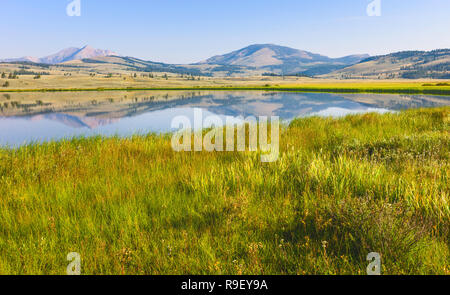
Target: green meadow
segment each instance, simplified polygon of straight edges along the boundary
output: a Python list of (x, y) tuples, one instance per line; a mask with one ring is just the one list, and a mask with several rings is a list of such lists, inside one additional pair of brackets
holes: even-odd
[(262, 163), (258, 152), (173, 152), (170, 135), (151, 135), (128, 138), (80, 138), (0, 150), (0, 274), (66, 274), (68, 252), (79, 252), (82, 274), (350, 274), (366, 274), (367, 256), (371, 251), (381, 253), (383, 274), (450, 274), (450, 214), (449, 193), (450, 106), (444, 108), (411, 110), (398, 113), (353, 115), (338, 119), (314, 117), (299, 119), (282, 128), (280, 138), (280, 157), (276, 163)]
[(47, 76), (42, 80), (35, 80), (30, 77), (15, 81), (13, 86), (0, 88), (0, 92), (20, 93), (27, 92), (71, 92), (128, 91), (172, 91), (209, 90), (246, 91), (250, 90), (261, 91), (321, 92), (340, 93), (370, 93), (403, 94), (450, 95), (450, 82), (422, 81), (399, 81), (395, 80), (387, 82), (383, 81), (349, 81), (344, 83), (340, 80), (314, 79), (300, 80), (294, 77), (266, 79), (259, 77), (254, 77), (241, 80), (213, 78), (202, 80), (187, 81), (173, 76), (168, 80), (133, 79), (124, 81), (120, 78), (108, 79), (87, 77), (83, 76), (71, 78), (56, 76)]
[(220, 91), (224, 90), (231, 91), (247, 91), (251, 90), (260, 91), (278, 91), (301, 92), (317, 92), (340, 93), (375, 93), (398, 94), (416, 94), (439, 95), (450, 95), (450, 87), (427, 87), (423, 86), (415, 87), (366, 87), (362, 85), (343, 87), (340, 85), (335, 87), (331, 86), (323, 85), (301, 86), (297, 85), (291, 86), (274, 86), (270, 84), (267, 84), (263, 86), (231, 86), (209, 87), (205, 86), (185, 87), (138, 87), (116, 88), (64, 88), (32, 89), (20, 89), (4, 90), (0, 89), (0, 92), (20, 93), (27, 92), (78, 92), (87, 91), (91, 92), (110, 91), (187, 91), (192, 90), (196, 91), (200, 90), (207, 91)]

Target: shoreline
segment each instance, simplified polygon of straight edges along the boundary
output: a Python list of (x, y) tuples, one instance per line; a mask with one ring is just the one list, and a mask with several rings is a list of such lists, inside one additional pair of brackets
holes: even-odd
[[(252, 87), (200, 87), (140, 87), (112, 88), (101, 87), (97, 88), (53, 88), (31, 89), (0, 89), (0, 93), (8, 93), (53, 92), (89, 92), (112, 91), (192, 91), (190, 90), (201, 91), (275, 91), (298, 92), (313, 92), (336, 93), (357, 93), (402, 94), (413, 94), (436, 95), (450, 95), (450, 87), (447, 89), (426, 89), (425, 86), (414, 88), (385, 88), (379, 87), (375, 88), (353, 87), (339, 88), (317, 87), (262, 87), (258, 86)], [(440, 87), (438, 86), (428, 86), (431, 87)]]

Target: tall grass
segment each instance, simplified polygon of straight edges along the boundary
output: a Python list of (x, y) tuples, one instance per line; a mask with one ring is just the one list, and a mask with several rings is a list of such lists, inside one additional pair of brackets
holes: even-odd
[(67, 266), (66, 256), (70, 251), (82, 254), (82, 274), (365, 274), (368, 252), (379, 252), (382, 256), (382, 274), (450, 274), (449, 135), (449, 108), (413, 110), (395, 114), (376, 114), (354, 115), (340, 119), (316, 118), (298, 119), (282, 130), (280, 159), (274, 163), (261, 163), (257, 153), (207, 152), (177, 153), (172, 150), (169, 135), (152, 135), (129, 138), (83, 138), (0, 150), (0, 274), (64, 274)]

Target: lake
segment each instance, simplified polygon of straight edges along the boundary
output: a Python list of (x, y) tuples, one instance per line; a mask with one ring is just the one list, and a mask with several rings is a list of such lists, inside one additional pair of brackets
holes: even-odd
[(42, 142), (78, 136), (93, 136), (97, 135), (112, 136), (116, 135), (124, 137), (135, 134), (156, 133), (176, 131), (171, 128), (172, 119), (177, 116), (184, 115), (192, 119), (195, 109), (202, 109), (205, 118), (209, 115), (228, 116), (278, 116), (286, 122), (298, 117), (315, 116), (338, 117), (353, 114), (372, 112), (384, 113), (412, 108), (446, 106), (450, 105), (450, 96), (362, 94), (341, 94), (319, 93), (245, 91), (140, 91), (129, 92), (121, 91), (101, 92), (26, 93), (8, 93), (0, 94), (0, 145), (14, 147), (33, 142)]

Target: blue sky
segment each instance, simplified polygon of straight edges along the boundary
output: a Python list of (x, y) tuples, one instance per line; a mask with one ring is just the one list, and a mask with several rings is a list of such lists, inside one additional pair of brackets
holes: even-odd
[(218, 54), (226, 53), (256, 43), (271, 43), (288, 46), (334, 57), (358, 53), (381, 54), (403, 50), (429, 50), (439, 48), (450, 48), (450, 0), (381, 0), (381, 17), (369, 17), (366, 12), (367, 5), (373, 0), (168, 0), (81, 0), (81, 17), (69, 17), (66, 13), (66, 6), (73, 0), (0, 0), (0, 58), (27, 56), (45, 56), (66, 47), (78, 47), (88, 44), (97, 48), (114, 50), (120, 54), (151, 60), (174, 63), (185, 63), (196, 62)]

